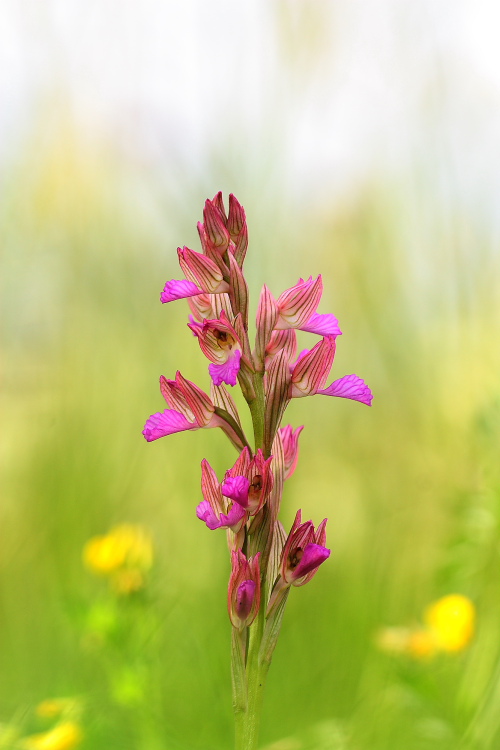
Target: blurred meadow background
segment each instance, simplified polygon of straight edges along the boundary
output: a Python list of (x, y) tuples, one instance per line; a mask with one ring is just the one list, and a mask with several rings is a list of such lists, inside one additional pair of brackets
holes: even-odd
[[(181, 373), (208, 389), (207, 364), (186, 328), (187, 304), (159, 305), (159, 294), (166, 280), (178, 277), (177, 245), (199, 249), (196, 227), (206, 197), (233, 192), (247, 210), (250, 244), (245, 266), (254, 305), (263, 282), (277, 295), (300, 277), (323, 273), (325, 291), (320, 312), (335, 312), (342, 328), (332, 379), (356, 371), (375, 393), (372, 409), (340, 399), (299, 399), (288, 408), (286, 422), (304, 425), (298, 469), (286, 486), (281, 518), (288, 529), (298, 506), (316, 522), (328, 516), (331, 557), (309, 586), (293, 590), (268, 681), (261, 744), (268, 750), (482, 750), (500, 748), (500, 434), (499, 329), (500, 61), (497, 4), (483, 0), (309, 0), (199, 1), (121, 0), (4, 0), (0, 13), (0, 123), (1, 341), (0, 748), (49, 750), (202, 750), (231, 749), (232, 730), (226, 590), (229, 566), (224, 534), (211, 533), (196, 518), (202, 457), (221, 473), (234, 462), (233, 450), (219, 431), (178, 434), (147, 445), (141, 434), (145, 418), (163, 407), (157, 377)], [(451, 652), (430, 654), (404, 644), (404, 628), (420, 628), (425, 607), (449, 593), (467, 597), (476, 609), (475, 635)], [(117, 586), (83, 563), (86, 542), (130, 523), (152, 539), (153, 561), (143, 559), (140, 577)], [(404, 645), (390, 647), (398, 632)]]

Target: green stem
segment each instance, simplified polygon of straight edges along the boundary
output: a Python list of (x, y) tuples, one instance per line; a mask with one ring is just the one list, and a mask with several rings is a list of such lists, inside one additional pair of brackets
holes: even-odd
[(264, 437), (265, 405), (265, 399), (263, 381), (263, 373), (258, 372), (253, 375), (253, 383), (256, 395), (254, 399), (249, 402), (249, 406), (252, 418), (255, 443), (255, 450), (263, 447)]
[(260, 663), (260, 651), (265, 619), (265, 612), (263, 607), (256, 620), (250, 628), (250, 639), (246, 672), (247, 676), (247, 698), (246, 711), (235, 712), (235, 750), (257, 750), (262, 703), (265, 681), (269, 665)]

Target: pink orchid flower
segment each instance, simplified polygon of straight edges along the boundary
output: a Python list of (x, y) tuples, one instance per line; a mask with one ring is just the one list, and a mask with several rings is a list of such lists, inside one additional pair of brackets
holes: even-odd
[(282, 293), (276, 302), (278, 313), (277, 321), (274, 327), (277, 330), (284, 330), (289, 328), (302, 330), (324, 336), (336, 336), (341, 335), (338, 321), (333, 314), (318, 314), (316, 311), (322, 296), (323, 287), (321, 274), (315, 280), (311, 277), (306, 281), (300, 278), (296, 285)]
[(238, 373), (240, 368), (241, 352), (241, 345), (235, 330), (230, 323), (223, 309), (218, 319), (205, 319), (201, 325), (196, 322), (187, 324), (191, 330), (198, 339), (200, 347), (205, 355), (212, 363), (209, 367), (209, 372), (215, 385), (220, 386), (223, 382), (232, 386), (236, 385)]
[(373, 398), (372, 392), (363, 379), (354, 374), (345, 376), (335, 381), (328, 387), (324, 388), (327, 379), (335, 356), (336, 344), (334, 337), (325, 337), (310, 350), (305, 350), (301, 352), (295, 364), (291, 366), (291, 382), (290, 397), (295, 398), (314, 395), (318, 394), (352, 399), (370, 406)]
[(266, 460), (260, 448), (252, 458), (249, 449), (245, 447), (232, 468), (226, 474), (222, 489), (224, 495), (231, 498), (247, 510), (250, 515), (256, 515), (264, 505), (273, 487), (274, 478), (271, 468), (272, 456)]
[(209, 529), (214, 530), (220, 528), (230, 528), (236, 535), (247, 521), (247, 513), (244, 507), (238, 503), (225, 496), (214, 471), (205, 458), (201, 463), (202, 471), (202, 478), (201, 483), (204, 500), (198, 505), (196, 511), (197, 517), (205, 523)]
[(175, 380), (170, 380), (161, 375), (160, 380), (160, 390), (169, 408), (163, 411), (151, 415), (146, 422), (143, 431), (146, 441), (151, 442), (168, 435), (183, 431), (220, 427), (227, 434), (231, 441), (241, 449), (244, 447), (241, 438), (230, 424), (215, 412), (215, 406), (210, 397), (197, 386), (183, 377), (178, 370)]

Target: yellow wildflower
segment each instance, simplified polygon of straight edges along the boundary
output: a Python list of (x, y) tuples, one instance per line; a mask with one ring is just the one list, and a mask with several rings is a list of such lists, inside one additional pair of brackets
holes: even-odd
[(456, 652), (465, 648), (469, 643), (474, 633), (475, 625), (475, 607), (467, 597), (457, 594), (453, 594), (444, 597), (431, 604), (425, 611), (424, 619), (433, 636), (437, 649), (446, 652)]
[(137, 568), (145, 570), (150, 568), (152, 563), (152, 542), (148, 535), (142, 527), (124, 524), (111, 529), (108, 534), (91, 538), (84, 547), (83, 558), (86, 565), (93, 572), (100, 574), (107, 575), (123, 567)]
[(31, 736), (24, 739), (21, 744), (22, 750), (71, 750), (79, 745), (83, 739), (83, 735), (80, 726), (73, 722), (67, 721), (59, 724), (49, 731)]
[(376, 643), (382, 650), (392, 653), (406, 654), (417, 659), (424, 659), (429, 658), (440, 652), (457, 652), (465, 648), (473, 637), (475, 625), (475, 608), (471, 601), (463, 595), (453, 594), (441, 598), (427, 607), (424, 614), (425, 626), (412, 628), (382, 628), (376, 636)]
[(92, 572), (100, 574), (107, 575), (124, 565), (126, 558), (126, 549), (121, 540), (117, 539), (111, 535), (99, 536), (94, 537), (88, 541), (84, 548), (83, 556), (85, 564)]

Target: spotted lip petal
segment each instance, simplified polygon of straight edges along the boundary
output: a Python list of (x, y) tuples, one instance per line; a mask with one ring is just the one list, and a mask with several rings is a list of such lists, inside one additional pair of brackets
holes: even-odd
[(173, 301), (198, 295), (203, 293), (203, 290), (191, 281), (185, 279), (181, 280), (171, 280), (166, 283), (160, 297), (160, 301), (163, 303), (167, 303)]
[(151, 442), (165, 436), (179, 432), (189, 430), (196, 430), (200, 426), (195, 422), (189, 422), (183, 414), (171, 409), (166, 409), (165, 411), (156, 413), (150, 416), (146, 422), (142, 433), (147, 441)]
[(366, 384), (362, 378), (354, 374), (349, 374), (335, 381), (325, 389), (317, 391), (319, 394), (324, 395), (333, 396), (350, 399), (371, 406), (373, 395), (370, 388)]

